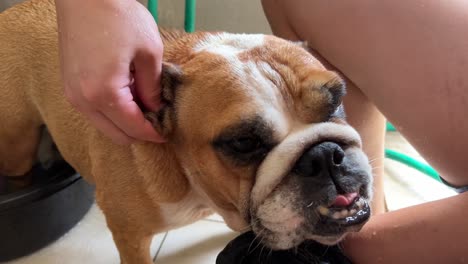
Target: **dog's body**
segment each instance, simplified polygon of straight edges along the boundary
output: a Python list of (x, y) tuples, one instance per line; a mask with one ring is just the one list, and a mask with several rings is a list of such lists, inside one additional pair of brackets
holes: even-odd
[[(150, 263), (149, 244), (153, 234), (193, 222), (213, 212), (218, 212), (232, 229), (242, 231), (252, 228), (270, 248), (291, 248), (305, 239), (315, 239), (323, 243), (336, 243), (346, 232), (358, 230), (364, 220), (348, 228), (322, 221), (324, 217), (335, 219), (351, 216), (352, 210), (333, 213), (329, 206), (340, 205), (336, 200), (351, 199), (349, 193), (356, 193), (367, 202), (370, 197), (371, 176), (367, 159), (361, 150), (359, 135), (344, 122), (340, 106), (344, 88), (341, 80), (335, 73), (328, 71), (300, 45), (269, 36), (202, 32), (191, 34), (161, 31), (165, 47), (162, 96), (166, 106), (158, 113), (149, 115), (158, 131), (169, 139), (167, 144), (157, 144), (140, 142), (127, 146), (117, 145), (97, 131), (68, 103), (63, 94), (60, 75), (55, 8), (52, 0), (33, 0), (16, 6), (0, 15), (0, 174), (14, 176), (26, 174), (34, 163), (42, 126), (46, 125), (62, 156), (88, 181), (96, 185), (96, 199), (105, 216), (124, 263)], [(324, 141), (338, 142), (322, 148), (340, 168), (340, 176), (334, 172), (319, 172), (316, 177), (301, 177), (305, 173), (317, 174), (307, 169), (309, 148)], [(362, 201), (355, 210), (362, 209)]]

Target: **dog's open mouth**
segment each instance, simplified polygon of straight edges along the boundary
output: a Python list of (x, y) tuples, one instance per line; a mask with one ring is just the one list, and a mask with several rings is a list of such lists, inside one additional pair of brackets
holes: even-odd
[(346, 227), (361, 224), (368, 220), (370, 216), (370, 208), (368, 203), (365, 199), (361, 197), (356, 194), (339, 195), (336, 200), (332, 205), (328, 206), (324, 206), (322, 205), (317, 207), (317, 211), (320, 216), (320, 225), (338, 225), (342, 227)]

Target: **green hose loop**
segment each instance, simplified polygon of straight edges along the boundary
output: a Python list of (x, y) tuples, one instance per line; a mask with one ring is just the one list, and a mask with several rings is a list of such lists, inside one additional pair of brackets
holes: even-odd
[(396, 129), (391, 123), (387, 122), (386, 125), (386, 130), (388, 131), (395, 132), (396, 130)]
[(389, 149), (385, 149), (385, 156), (390, 159), (400, 162), (421, 172), (442, 183), (442, 182), (439, 175), (437, 171), (435, 170), (430, 166), (402, 153)]
[[(442, 183), (439, 173), (429, 165), (421, 162), (409, 156), (399, 152), (389, 149), (385, 149), (385, 157), (399, 162), (402, 163), (419, 171)], [(390, 132), (394, 132), (397, 131), (396, 129), (391, 123), (387, 122), (386, 125), (386, 131)]]

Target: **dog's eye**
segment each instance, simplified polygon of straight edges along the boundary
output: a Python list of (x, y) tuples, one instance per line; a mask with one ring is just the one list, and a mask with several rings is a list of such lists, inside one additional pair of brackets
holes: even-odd
[(266, 155), (272, 146), (266, 144), (262, 138), (255, 136), (239, 136), (217, 141), (214, 145), (217, 150), (240, 166), (245, 165), (250, 165), (258, 162), (262, 160)]
[(272, 139), (273, 133), (269, 125), (260, 118), (254, 118), (251, 120), (243, 120), (240, 124), (236, 124), (226, 128), (211, 143), (214, 150), (219, 156), (217, 156), (224, 160), (235, 164), (235, 166), (248, 166), (257, 164), (263, 160), (271, 149), (276, 145), (274, 140)]
[(251, 153), (255, 151), (261, 147), (261, 142), (259, 139), (251, 137), (242, 137), (238, 138), (235, 138), (226, 142), (227, 148), (228, 146), (231, 150), (240, 154), (246, 154)]

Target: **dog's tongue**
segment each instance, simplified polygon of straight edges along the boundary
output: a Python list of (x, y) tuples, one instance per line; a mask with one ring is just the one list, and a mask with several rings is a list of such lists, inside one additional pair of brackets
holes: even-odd
[(338, 195), (332, 205), (332, 207), (345, 207), (351, 204), (358, 195), (355, 191), (354, 193), (349, 193), (342, 195)]

